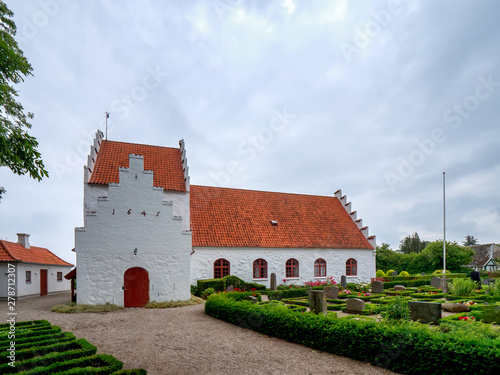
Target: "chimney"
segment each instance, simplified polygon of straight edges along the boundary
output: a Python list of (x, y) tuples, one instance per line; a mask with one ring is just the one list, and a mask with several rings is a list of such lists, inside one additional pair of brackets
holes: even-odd
[(29, 236), (30, 236), (29, 234), (21, 233), (17, 233), (18, 239), (18, 243), (20, 243), (24, 248), (29, 249), (30, 249)]

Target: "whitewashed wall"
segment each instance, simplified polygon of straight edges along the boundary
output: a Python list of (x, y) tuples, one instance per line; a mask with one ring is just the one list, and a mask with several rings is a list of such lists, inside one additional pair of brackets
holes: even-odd
[[(288, 278), (292, 284), (302, 284), (307, 281), (326, 278), (314, 278), (314, 263), (316, 259), (323, 258), (327, 263), (327, 276), (333, 276), (336, 281), (340, 283), (340, 277), (346, 273), (345, 267), (347, 259), (352, 258), (356, 259), (358, 268), (356, 276), (347, 276), (347, 282), (370, 282), (370, 278), (375, 277), (375, 254), (373, 250), (365, 250), (291, 249), (282, 249), (236, 248), (214, 248), (196, 247), (191, 257), (191, 283), (195, 284), (197, 279), (213, 279), (213, 262), (222, 257), (230, 262), (230, 273), (239, 277), (248, 282), (256, 282), (270, 287), (270, 274), (274, 272), (277, 276), (277, 281), (279, 285), (285, 277), (285, 262), (292, 257), (299, 261), (299, 278)], [(253, 261), (261, 257), (268, 262), (268, 279), (253, 279)]]
[[(65, 279), (64, 276), (71, 271), (72, 266), (63, 266), (45, 265), (25, 263), (13, 262), (16, 266), (16, 283), (17, 297), (38, 296), (40, 295), (40, 269), (47, 269), (47, 290), (48, 294), (69, 291), (71, 288), (70, 280)], [(5, 299), (7, 295), (7, 278), (6, 274), (7, 270), (7, 264), (2, 264), (0, 268), (1, 276), (0, 281), (2, 285), (0, 292), (0, 298)], [(26, 271), (31, 271), (31, 283), (26, 283)], [(63, 280), (58, 282), (57, 279), (57, 272), (62, 272)], [(4, 284), (4, 275), (5, 277), (5, 287)]]
[[(150, 300), (163, 301), (190, 299), (190, 269), (191, 233), (183, 230), (183, 219), (174, 215), (173, 204), (164, 202), (163, 188), (153, 187), (153, 172), (143, 170), (143, 156), (131, 155), (129, 159), (129, 168), (119, 168), (120, 184), (110, 184), (105, 198), (97, 198), (96, 210), (86, 212), (85, 228), (75, 228), (75, 249), (77, 256), (77, 303), (100, 304), (108, 302), (123, 306), (124, 302), (124, 272), (131, 267), (142, 267), (148, 271), (150, 283)], [(137, 256), (133, 253), (137, 247)], [(144, 211), (146, 216), (140, 213)]]

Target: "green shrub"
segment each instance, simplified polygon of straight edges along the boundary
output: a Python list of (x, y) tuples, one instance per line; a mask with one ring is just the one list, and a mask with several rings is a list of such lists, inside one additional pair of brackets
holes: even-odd
[[(500, 363), (500, 338), (484, 334), (477, 340), (477, 335), (470, 331), (462, 331), (458, 334), (440, 331), (434, 327), (412, 322), (404, 324), (396, 324), (386, 321), (378, 322), (372, 319), (365, 320), (357, 316), (353, 319), (335, 318), (307, 313), (299, 313), (277, 306), (273, 310), (261, 305), (238, 302), (220, 295), (210, 296), (205, 305), (206, 314), (233, 324), (292, 342), (298, 343), (315, 349), (369, 363), (403, 374), (456, 374), (458, 363), (461, 372), (472, 372), (476, 374), (494, 374)], [(482, 330), (482, 324), (473, 323), (476, 327), (456, 328)]]
[(229, 275), (222, 278), (224, 284), (223, 285), (224, 290), (226, 290), (231, 285), (235, 288), (244, 289), (245, 285), (245, 281), (238, 277), (233, 275)]
[(225, 291), (223, 279), (221, 278), (219, 279), (211, 279), (197, 280), (197, 292), (198, 292), (197, 296), (200, 297), (202, 292), (206, 289), (211, 288), (212, 288), (216, 291)]
[(385, 275), (384, 271), (382, 270), (377, 270), (376, 275), (377, 278), (382, 277), (386, 276)]
[(395, 270), (391, 269), (387, 271), (385, 275), (386, 276), (392, 276), (392, 275), (394, 271)]
[(410, 321), (410, 311), (407, 299), (399, 296), (388, 301), (387, 303), (380, 307), (379, 312), (381, 316), (385, 319), (389, 321)]
[(409, 273), (406, 271), (402, 271), (399, 273), (399, 277), (410, 277)]
[(250, 291), (252, 289), (261, 290), (265, 290), (266, 288), (266, 286), (258, 283), (246, 283), (244, 284), (244, 288), (246, 291)]
[(452, 282), (451, 291), (450, 291), (452, 296), (457, 297), (465, 297), (472, 296), (477, 286), (476, 282), (470, 279), (454, 279)]
[[(443, 274), (443, 270), (435, 270), (433, 273), (433, 275), (435, 275), (439, 276)], [(447, 276), (451, 274), (452, 273), (448, 270), (447, 269), (445, 273)]]
[(203, 299), (207, 299), (208, 297), (209, 296), (216, 293), (215, 289), (213, 288), (209, 288), (205, 289), (202, 293), (201, 296)]

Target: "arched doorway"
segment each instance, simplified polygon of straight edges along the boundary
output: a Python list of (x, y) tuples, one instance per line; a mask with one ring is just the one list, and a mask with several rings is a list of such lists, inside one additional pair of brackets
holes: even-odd
[(140, 267), (134, 267), (127, 270), (124, 275), (124, 307), (142, 307), (146, 305), (149, 301), (149, 278), (148, 271)]

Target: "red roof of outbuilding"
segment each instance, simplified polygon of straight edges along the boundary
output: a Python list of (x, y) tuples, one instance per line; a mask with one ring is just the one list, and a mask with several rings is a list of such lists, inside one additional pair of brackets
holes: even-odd
[(0, 241), (0, 262), (18, 262), (42, 264), (68, 266), (73, 266), (73, 264), (67, 262), (58, 257), (47, 249), (30, 245), (30, 249), (26, 249), (22, 244), (1, 240)]
[(95, 165), (89, 183), (94, 184), (106, 184), (119, 182), (119, 167), (129, 167), (129, 154), (143, 155), (144, 161), (144, 170), (149, 170), (153, 171), (153, 186), (162, 187), (167, 190), (182, 191), (186, 191), (184, 176), (179, 148), (173, 148), (103, 140), (101, 144)]
[[(270, 192), (190, 185), (190, 206), (193, 246), (220, 247), (308, 248), (367, 249), (373, 249), (338, 199), (333, 197)], [(271, 221), (276, 221), (278, 225), (272, 225)]]

